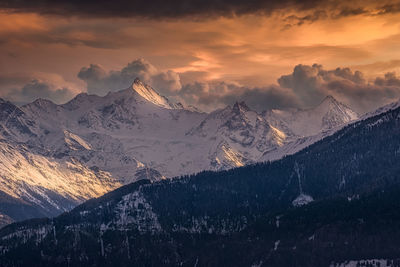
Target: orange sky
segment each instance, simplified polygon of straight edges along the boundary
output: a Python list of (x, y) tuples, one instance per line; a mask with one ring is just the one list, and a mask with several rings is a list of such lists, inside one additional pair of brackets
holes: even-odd
[[(4, 9), (0, 14), (0, 80), (3, 84), (3, 91), (14, 90), (30, 79), (39, 79), (48, 81), (56, 87), (66, 87), (75, 92), (86, 91), (85, 82), (78, 78), (77, 74), (81, 68), (90, 64), (99, 64), (106, 70), (119, 70), (136, 58), (144, 58), (161, 71), (171, 70), (179, 74), (181, 83), (225, 81), (248, 87), (260, 87), (276, 84), (276, 80), (282, 75), (290, 73), (297, 64), (310, 65), (314, 63), (322, 64), (326, 70), (344, 67), (362, 71), (368, 81), (392, 71), (400, 73), (400, 17), (397, 12), (378, 16), (364, 14), (339, 18), (324, 18), (298, 25), (288, 26), (290, 13), (300, 17), (305, 14), (295, 11), (288, 13), (276, 12), (271, 15), (253, 14), (229, 17), (217, 17), (193, 20), (188, 18), (169, 19), (137, 18), (85, 18), (81, 16), (59, 16), (20, 12), (15, 14)], [(17, 77), (14, 82), (10, 77)]]

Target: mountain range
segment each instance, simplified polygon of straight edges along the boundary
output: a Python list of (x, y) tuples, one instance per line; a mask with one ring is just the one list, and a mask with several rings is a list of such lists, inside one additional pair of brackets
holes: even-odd
[(356, 113), (329, 95), (318, 106), (308, 109), (272, 110), (260, 113), (252, 110), (242, 102), (208, 113), (170, 101), (137, 78), (129, 88), (109, 93), (103, 97), (82, 93), (67, 103), (58, 106), (49, 100), (40, 99), (20, 107), (4, 100), (0, 101), (0, 220), (3, 224), (28, 218), (57, 215), (72, 208), (88, 199), (100, 196), (123, 185), (142, 179), (156, 181), (208, 170), (224, 170), (265, 161), (276, 160), (296, 152), (332, 133), (359, 117)]
[[(0, 230), (0, 260), (4, 266), (125, 266), (316, 266), (398, 266), (400, 249), (400, 205), (400, 173), (400, 107), (397, 103), (383, 108), (341, 128), (296, 153), (278, 160), (258, 163), (228, 170), (204, 171), (194, 175), (186, 175), (179, 178), (155, 181), (144, 179), (121, 187), (98, 198), (92, 199), (55, 218), (35, 219), (6, 226)], [(243, 128), (231, 127), (233, 122), (221, 126), (225, 138), (234, 129)], [(230, 109), (240, 114), (250, 112), (242, 103)], [(202, 137), (202, 129), (209, 129), (207, 122), (204, 118), (195, 132)]]

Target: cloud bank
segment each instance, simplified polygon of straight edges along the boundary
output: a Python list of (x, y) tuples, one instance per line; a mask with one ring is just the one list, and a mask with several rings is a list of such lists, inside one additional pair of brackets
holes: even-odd
[(49, 99), (57, 103), (63, 103), (69, 100), (76, 94), (68, 88), (64, 87), (58, 88), (51, 84), (41, 81), (35, 79), (26, 84), (19, 90), (15, 90), (9, 93), (7, 97), (14, 100), (14, 102), (19, 103), (28, 103), (38, 98)]
[(189, 105), (193, 105), (207, 111), (233, 104), (237, 101), (244, 101), (252, 108), (259, 111), (278, 108), (282, 109), (295, 107), (300, 108), (307, 108), (315, 106), (327, 95), (331, 95), (353, 108), (360, 113), (368, 112), (380, 106), (396, 100), (400, 98), (400, 78), (393, 72), (387, 73), (383, 76), (369, 82), (361, 71), (353, 71), (349, 68), (338, 68), (330, 70), (324, 69), (322, 65), (299, 65), (295, 66), (292, 73), (282, 76), (277, 80), (277, 84), (260, 87), (251, 87), (235, 82), (213, 80), (209, 81), (187, 83), (182, 85), (179, 74), (171, 70), (161, 71), (144, 59), (136, 59), (120, 70), (107, 72), (101, 66), (93, 64), (87, 67), (82, 68), (77, 77), (86, 82), (88, 93), (104, 95), (111, 90), (117, 90), (129, 87), (136, 77), (149, 84), (162, 94)]
[(281, 108), (283, 109), (288, 108), (298, 107), (300, 104), (295, 95), (289, 90), (273, 85), (262, 87), (250, 87), (242, 86), (236, 83), (222, 82), (197, 82), (184, 85), (181, 90), (177, 92), (178, 99), (182, 99), (183, 102), (209, 111), (216, 108), (221, 108), (227, 105), (231, 105), (240, 101), (245, 101), (247, 105), (256, 110), (263, 111), (268, 109)]
[[(294, 67), (292, 72), (279, 77), (276, 84), (255, 87), (251, 86), (246, 86), (236, 81), (220, 80), (214, 80), (190, 82), (182, 84), (180, 74), (172, 70), (160, 70), (145, 59), (138, 58), (129, 63), (121, 69), (108, 71), (98, 64), (93, 64), (81, 68), (77, 76), (86, 83), (86, 91), (90, 94), (105, 95), (109, 92), (128, 88), (137, 77), (162, 94), (176, 101), (195, 106), (205, 111), (209, 111), (233, 104), (237, 101), (245, 101), (248, 106), (258, 111), (274, 109), (299, 108), (308, 108), (318, 105), (326, 95), (331, 95), (354, 109), (361, 114), (375, 109), (390, 102), (397, 101), (400, 97), (400, 78), (393, 72), (388, 72), (383, 76), (367, 80), (363, 73), (346, 68), (326, 69), (320, 64), (306, 65), (300, 64)], [(8, 75), (2, 74), (0, 78), (0, 85), (3, 89), (0, 96), (21, 104), (27, 103), (39, 98), (46, 98), (58, 103), (64, 103), (81, 91), (85, 91), (85, 88), (78, 90), (76, 85), (66, 82), (61, 76), (45, 74), (28, 75)]]
[(279, 85), (284, 88), (290, 89), (298, 98), (304, 106), (312, 106), (318, 104), (325, 95), (332, 95), (350, 106), (358, 112), (363, 113), (374, 109), (389, 102), (395, 101), (400, 98), (400, 80), (395, 73), (388, 73), (383, 77), (377, 77), (375, 81), (369, 82), (365, 79), (363, 73), (359, 71), (353, 71), (348, 68), (339, 68), (332, 70), (325, 70), (321, 65), (315, 64), (311, 66), (307, 65), (297, 65), (291, 74), (281, 76), (278, 80)]
[(29, 103), (39, 98), (42, 98), (50, 100), (58, 104), (61, 104), (66, 102), (73, 98), (76, 94), (80, 92), (74, 84), (66, 81), (60, 76), (56, 74), (36, 73), (29, 74), (24, 73), (20, 74), (0, 74), (0, 97), (4, 98), (20, 105)]

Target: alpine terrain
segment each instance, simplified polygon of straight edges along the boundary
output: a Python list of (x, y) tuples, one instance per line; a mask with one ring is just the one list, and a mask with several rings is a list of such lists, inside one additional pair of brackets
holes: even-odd
[(50, 101), (41, 99), (20, 107), (4, 100), (0, 101), (0, 224), (34, 217), (53, 216), (69, 210), (85, 200), (102, 195), (123, 185), (142, 179), (154, 181), (195, 173), (205, 170), (222, 170), (260, 162), (279, 159), (288, 154), (292, 154), (330, 134), (358, 118), (356, 113), (330, 96), (326, 97), (317, 107), (306, 110), (275, 110), (259, 113), (252, 110), (243, 102), (209, 113), (200, 112), (193, 108), (172, 102), (149, 86), (136, 79), (130, 88), (108, 94), (103, 97), (82, 93), (64, 105), (57, 105)]
[[(300, 151), (276, 161), (262, 163), (221, 171), (204, 171), (196, 175), (189, 175), (178, 178), (151, 182), (151, 179), (144, 179), (121, 187), (98, 198), (87, 201), (72, 210), (52, 219), (35, 219), (6, 226), (0, 230), (1, 263), (5, 266), (108, 266), (320, 266), (355, 266), (360, 263), (375, 266), (398, 266), (400, 249), (400, 182), (399, 178), (400, 172), (400, 109), (397, 104), (384, 108), (345, 127)], [(211, 121), (218, 121), (218, 113), (232, 111), (232, 116), (224, 126), (218, 128), (220, 138), (225, 138), (240, 127), (251, 126), (244, 124), (234, 128), (232, 119), (236, 116), (255, 114), (241, 103), (232, 108), (207, 115), (197, 127), (196, 133), (202, 139), (210, 133)], [(278, 113), (284, 124), (292, 127), (293, 134), (299, 134), (296, 122), (289, 120), (286, 113)], [(261, 115), (258, 123), (269, 124)], [(305, 111), (298, 117), (307, 116), (311, 111)], [(327, 99), (329, 104), (337, 105), (332, 99)], [(192, 117), (202, 115), (189, 113)]]

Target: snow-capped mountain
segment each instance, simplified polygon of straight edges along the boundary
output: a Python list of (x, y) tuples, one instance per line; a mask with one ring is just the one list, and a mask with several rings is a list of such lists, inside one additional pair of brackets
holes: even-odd
[[(136, 79), (130, 88), (110, 93), (103, 97), (81, 93), (65, 105), (57, 105), (47, 100), (39, 99), (22, 107), (18, 107), (9, 102), (0, 100), (0, 191), (15, 199), (22, 200), (43, 215), (49, 216), (67, 210), (86, 199), (99, 196), (113, 189), (140, 179), (156, 180), (194, 173), (204, 170), (218, 170), (241, 166), (259, 161), (277, 159), (285, 155), (293, 153), (318, 140), (330, 132), (357, 118), (357, 114), (331, 97), (327, 97), (322, 103), (313, 109), (281, 111), (275, 110), (261, 114), (253, 111), (242, 102), (207, 114), (171, 101), (157, 92), (149, 86)], [(9, 214), (0, 209), (0, 213)]]
[(146, 100), (156, 105), (164, 108), (169, 109), (183, 108), (183, 105), (179, 103), (174, 103), (169, 101), (166, 97), (161, 95), (148, 85), (143, 83), (137, 78), (136, 77), (133, 84), (133, 88), (135, 91), (137, 93)]
[(280, 128), (287, 129), (290, 134), (293, 135), (302, 137), (315, 135), (323, 131), (327, 131), (341, 125), (345, 124), (358, 118), (359, 115), (343, 104), (339, 102), (331, 96), (327, 96), (319, 105), (313, 108), (305, 110), (291, 109), (293, 110), (273, 110), (266, 112), (265, 116), (269, 123), (275, 127)]
[(272, 110), (264, 113), (264, 117), (272, 127), (282, 132), (282, 138), (286, 141), (284, 146), (276, 147), (265, 151), (261, 158), (262, 161), (279, 159), (286, 155), (295, 153), (323, 138), (335, 132), (347, 124), (358, 119), (359, 115), (348, 107), (331, 96), (327, 96), (320, 104), (313, 108), (303, 110), (299, 109), (279, 110)]

